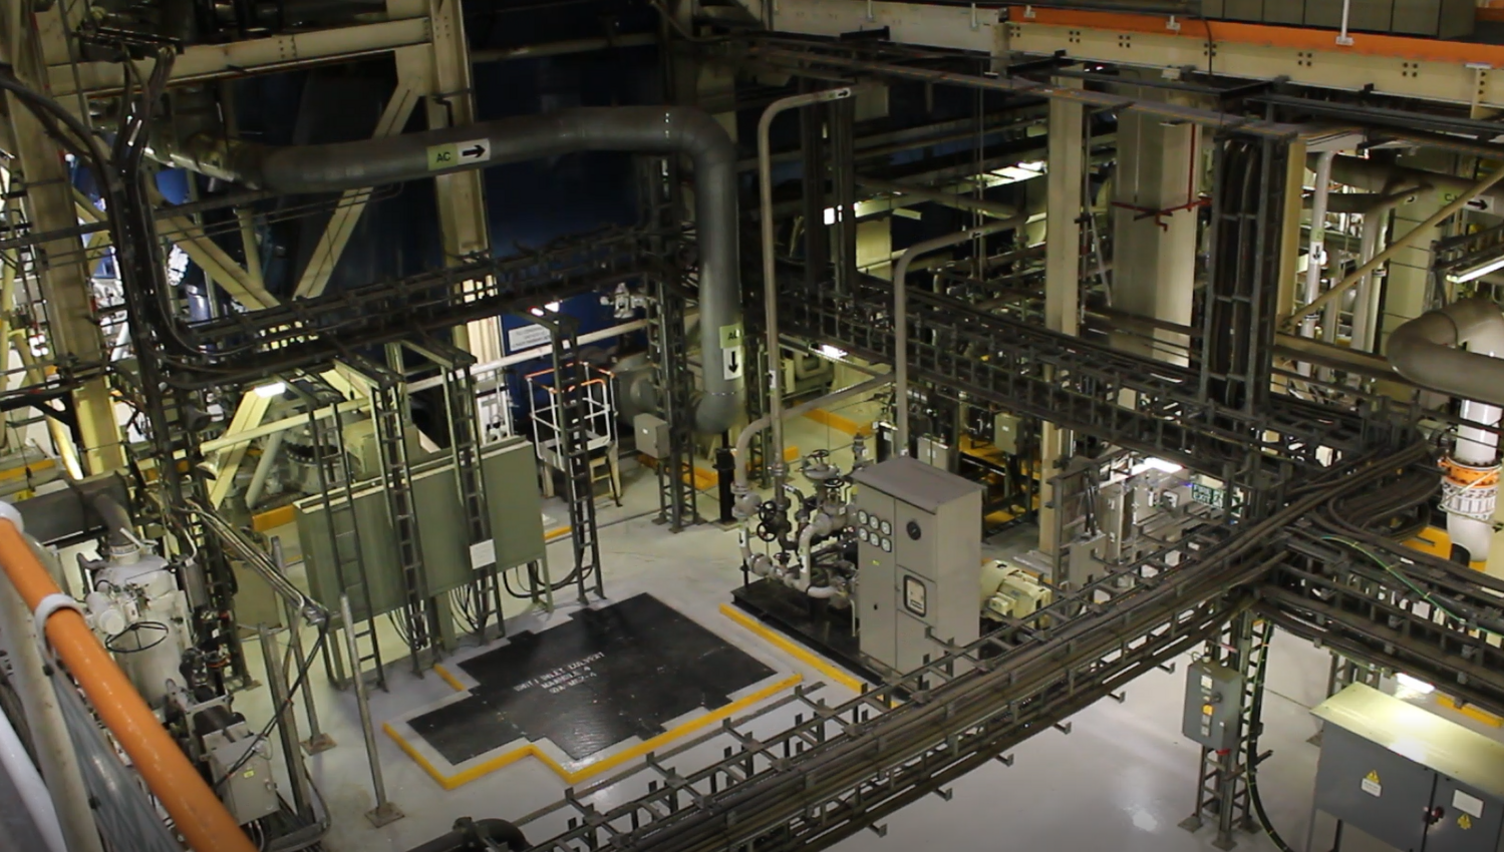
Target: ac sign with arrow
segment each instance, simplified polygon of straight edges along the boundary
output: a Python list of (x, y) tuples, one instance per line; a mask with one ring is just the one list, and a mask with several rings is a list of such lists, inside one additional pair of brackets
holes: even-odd
[(454, 169), (486, 162), (491, 158), (491, 147), (488, 139), (477, 139), (431, 146), (427, 148), (428, 169), (432, 171)]
[(734, 380), (742, 377), (744, 370), (743, 350), (741, 345), (722, 348), (723, 364), (723, 377), (727, 380)]

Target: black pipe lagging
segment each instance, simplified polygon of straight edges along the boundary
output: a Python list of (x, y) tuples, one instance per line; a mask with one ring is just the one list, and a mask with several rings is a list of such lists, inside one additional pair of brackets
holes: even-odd
[(522, 852), (530, 847), (523, 832), (510, 822), (498, 819), (473, 820), (465, 816), (456, 821), (452, 831), (412, 849), (408, 852), (467, 852), (492, 849), (497, 845), (502, 845), (513, 852)]

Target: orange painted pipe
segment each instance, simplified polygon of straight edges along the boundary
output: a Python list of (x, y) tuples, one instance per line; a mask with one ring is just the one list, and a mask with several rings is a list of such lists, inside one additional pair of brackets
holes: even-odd
[[(151, 789), (173, 819), (176, 827), (196, 852), (257, 852), (255, 847), (154, 714), (76, 610), (59, 609), (48, 618), (44, 627), (48, 642), (86, 694), (96, 712), (117, 739)], [(33, 612), (47, 596), (61, 593), (16, 526), (9, 519), (0, 519), (0, 566)]]

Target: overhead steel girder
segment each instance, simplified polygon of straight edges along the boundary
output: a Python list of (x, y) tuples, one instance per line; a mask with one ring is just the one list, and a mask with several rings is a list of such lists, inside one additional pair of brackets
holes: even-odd
[[(420, 333), (446, 330), (469, 321), (517, 311), (571, 295), (593, 291), (661, 271), (660, 261), (651, 254), (646, 231), (611, 230), (562, 242), (540, 251), (504, 259), (481, 259), (403, 279), (328, 293), (316, 299), (298, 300), (260, 311), (232, 315), (189, 326), (185, 333), (203, 351), (238, 351), (233, 357), (199, 356), (200, 369), (176, 367), (171, 380), (183, 387), (197, 387), (253, 381), (286, 371), (330, 364), (358, 348), (400, 340)], [(473, 280), (475, 288), (460, 293), (457, 284)]]
[[(1371, 434), (1385, 422), (1366, 423), (1357, 413), (1276, 395), (1264, 409), (1249, 415), (1197, 398), (1199, 371), (1132, 355), (1015, 319), (982, 313), (961, 301), (917, 291), (909, 297), (911, 374), (950, 392), (959, 392), (1125, 447), (1169, 459), (1220, 478), (1252, 461), (1281, 462), (1313, 470), (1325, 467), (1316, 452), (1322, 445), (1344, 453), (1357, 453), (1384, 436)], [(855, 305), (844, 305), (787, 287), (779, 304), (786, 330), (819, 343), (828, 343), (869, 359), (891, 362), (894, 353), (887, 283), (869, 283), (858, 291)], [(1120, 390), (1134, 390), (1139, 400), (1135, 409), (1119, 404)]]

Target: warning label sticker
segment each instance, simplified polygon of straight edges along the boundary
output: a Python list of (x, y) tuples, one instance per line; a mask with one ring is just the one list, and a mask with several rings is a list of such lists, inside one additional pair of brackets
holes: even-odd
[(1364, 792), (1376, 797), (1382, 796), (1382, 788), (1379, 776), (1376, 771), (1370, 771), (1364, 778), (1361, 783), (1361, 787)]

